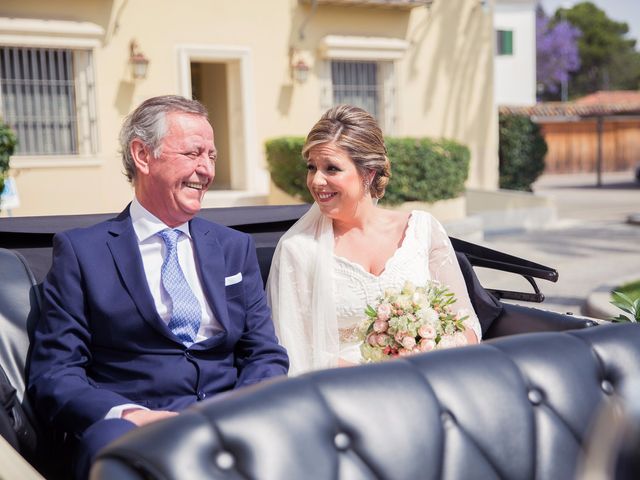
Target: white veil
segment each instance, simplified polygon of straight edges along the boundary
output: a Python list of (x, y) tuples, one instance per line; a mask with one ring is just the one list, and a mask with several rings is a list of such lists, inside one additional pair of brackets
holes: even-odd
[(310, 210), (293, 225), (281, 238), (275, 251), (267, 284), (267, 297), (272, 310), (274, 323), (279, 340), (287, 349), (290, 360), (290, 375), (296, 375), (307, 371), (337, 366), (339, 355), (339, 338), (333, 288), (334, 241), (332, 220), (321, 214), (318, 205), (314, 203)]

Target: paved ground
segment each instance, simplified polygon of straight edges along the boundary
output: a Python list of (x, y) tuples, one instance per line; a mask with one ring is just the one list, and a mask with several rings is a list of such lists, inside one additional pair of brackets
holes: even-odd
[[(547, 309), (584, 314), (585, 300), (590, 293), (607, 283), (640, 278), (640, 226), (627, 223), (628, 216), (640, 212), (640, 184), (636, 183), (631, 172), (603, 175), (603, 186), (597, 189), (595, 174), (542, 176), (534, 186), (536, 193), (554, 196), (558, 210), (558, 219), (549, 229), (520, 233), (496, 234), (485, 237), (484, 245), (555, 268), (559, 273), (559, 281), (555, 284), (545, 281), (538, 281), (539, 286), (547, 298), (543, 305)], [(512, 275), (491, 272), (484, 270), (477, 273), (485, 286), (514, 289), (519, 286), (530, 289), (524, 280), (514, 279)]]

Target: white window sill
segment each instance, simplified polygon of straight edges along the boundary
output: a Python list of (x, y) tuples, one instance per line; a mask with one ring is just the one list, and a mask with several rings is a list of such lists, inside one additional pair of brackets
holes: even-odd
[(103, 159), (95, 155), (56, 155), (26, 156), (12, 156), (10, 160), (10, 168), (15, 170), (37, 168), (53, 168), (88, 167), (101, 166), (103, 163)]

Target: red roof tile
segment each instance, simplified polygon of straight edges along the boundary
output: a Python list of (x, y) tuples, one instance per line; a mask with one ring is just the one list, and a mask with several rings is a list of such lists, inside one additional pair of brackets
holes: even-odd
[(587, 117), (617, 115), (640, 115), (640, 91), (600, 91), (570, 102), (542, 102), (535, 105), (526, 107), (518, 106), (499, 106), (499, 112), (507, 114), (518, 114), (545, 118), (562, 117)]
[(580, 98), (575, 101), (576, 104), (583, 105), (599, 105), (622, 104), (640, 104), (640, 91), (633, 91), (635, 90), (628, 91), (624, 90), (622, 91), (600, 91)]

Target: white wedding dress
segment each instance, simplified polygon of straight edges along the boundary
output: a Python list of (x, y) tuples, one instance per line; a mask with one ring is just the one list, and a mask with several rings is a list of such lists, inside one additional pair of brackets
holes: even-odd
[[(340, 347), (339, 358), (351, 363), (361, 363), (361, 358), (357, 336), (357, 326), (363, 318), (366, 306), (375, 304), (377, 299), (389, 288), (400, 289), (407, 280), (418, 286), (424, 285), (430, 280), (436, 280), (448, 285), (457, 298), (457, 308), (463, 308), (473, 312), (464, 282), (461, 278), (456, 258), (446, 233), (440, 223), (428, 213), (414, 210), (411, 214), (402, 244), (388, 260), (382, 273), (378, 276), (371, 274), (360, 265), (340, 256), (335, 256), (333, 283)], [(470, 323), (479, 340), (481, 335), (479, 323), (474, 313)]]
[(279, 339), (288, 351), (291, 363), (290, 374), (298, 374), (308, 370), (333, 367), (343, 362), (361, 364), (357, 326), (364, 317), (367, 304), (373, 305), (387, 288), (401, 288), (407, 280), (418, 286), (423, 285), (429, 280), (436, 280), (448, 286), (458, 299), (454, 308), (466, 310), (471, 317), (466, 321), (480, 340), (481, 334), (480, 325), (472, 307), (452, 246), (444, 229), (438, 221), (427, 212), (414, 210), (410, 216), (402, 244), (388, 260), (380, 275), (372, 275), (360, 265), (333, 253), (333, 232), (330, 220), (322, 216), (315, 205), (282, 239), (275, 252), (267, 287), (269, 301), (273, 311), (274, 322)]

